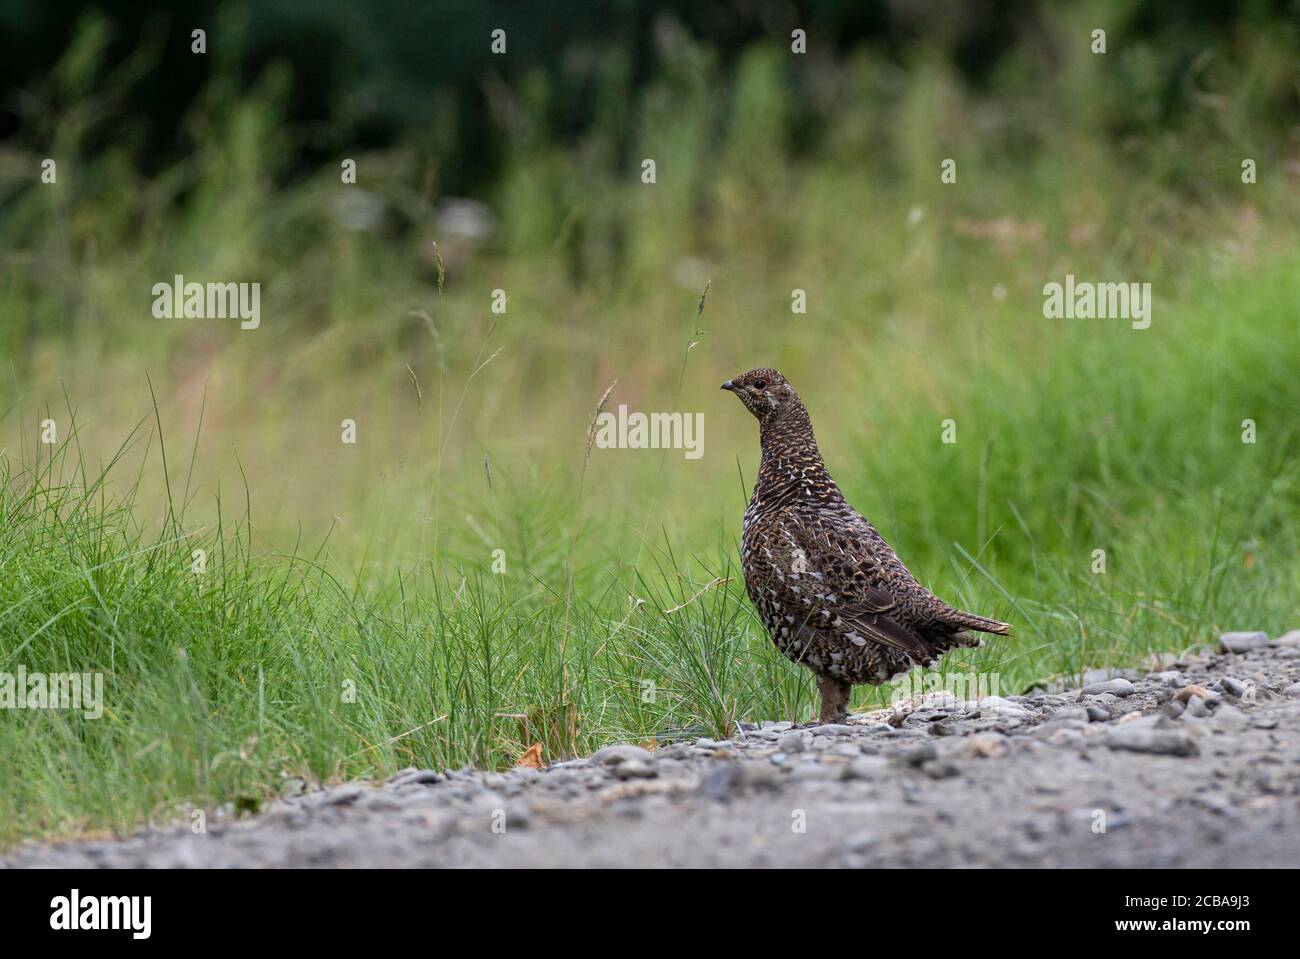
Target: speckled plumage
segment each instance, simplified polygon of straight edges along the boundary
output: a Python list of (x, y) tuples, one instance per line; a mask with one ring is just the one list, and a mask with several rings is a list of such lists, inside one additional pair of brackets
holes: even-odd
[(817, 677), (822, 722), (843, 720), (847, 712), (852, 684), (882, 684), (916, 665), (928, 666), (950, 648), (981, 644), (968, 630), (1005, 634), (1009, 625), (952, 608), (922, 587), (872, 525), (847, 503), (822, 461), (807, 411), (798, 395), (778, 371), (758, 368), (726, 382), (722, 388), (733, 391), (759, 421), (762, 454), (759, 475), (744, 519), (741, 558), (748, 593), (778, 649), (790, 659), (811, 669)]

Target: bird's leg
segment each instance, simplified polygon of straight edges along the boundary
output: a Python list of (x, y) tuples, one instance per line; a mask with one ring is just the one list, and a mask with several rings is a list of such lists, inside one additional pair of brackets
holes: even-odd
[(846, 680), (824, 674), (817, 675), (817, 684), (821, 702), (819, 723), (841, 723), (846, 720), (851, 693), (851, 684)]

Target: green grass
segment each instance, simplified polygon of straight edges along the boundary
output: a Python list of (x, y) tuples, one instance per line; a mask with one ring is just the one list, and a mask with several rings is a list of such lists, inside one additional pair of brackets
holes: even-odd
[[(91, 478), (73, 466), (66, 444), (40, 465), (14, 475), (5, 469), (0, 514), (5, 667), (47, 672), (102, 672), (106, 675), (105, 714), (95, 721), (62, 712), (7, 711), (0, 726), (5, 783), (0, 803), (5, 838), (104, 825), (124, 827), (146, 816), (230, 801), (255, 806), (291, 774), (315, 781), (385, 772), (411, 763), (440, 767), (509, 765), (534, 741), (554, 758), (615, 738), (649, 738), (669, 731), (723, 734), (739, 716), (807, 711), (808, 692), (747, 627), (748, 611), (732, 590), (710, 589), (691, 601), (687, 582), (637, 583), (645, 604), (622, 609), (613, 582), (594, 598), (580, 582), (582, 598), (565, 601), (561, 574), (551, 586), (533, 569), (506, 583), (479, 572), (454, 581), (412, 571), (365, 597), (321, 567), (315, 554), (255, 556), (247, 524), (223, 522), (208, 533), (186, 531), (182, 516), (169, 515), (157, 534), (145, 534), (135, 520), (133, 496), (111, 502), (104, 473)], [(209, 571), (194, 572), (193, 550), (207, 550)]]
[[(1292, 629), (1300, 577), (1300, 382), (1295, 378), (1300, 258), (1293, 129), (1267, 119), (1286, 86), (1294, 35), (1244, 36), (1185, 84), (1211, 93), (1157, 124), (1130, 117), (1160, 115), (1131, 82), (1143, 58), (1121, 49), (1110, 62), (1023, 50), (984, 92), (962, 89), (932, 61), (907, 65), (906, 81), (868, 50), (818, 64), (816, 81), (795, 88), (785, 54), (760, 45), (725, 74), (707, 49), (686, 39), (647, 88), (602, 100), (600, 123), (580, 144), (544, 136), (546, 77), (536, 77), (506, 134), (496, 237), (479, 249), (432, 228), (435, 160), (418, 147), (362, 158), (362, 182), (399, 225), (356, 233), (331, 215), (344, 190), (334, 170), (292, 176), (280, 118), (286, 83), (273, 71), (247, 88), (221, 76), (188, 130), (190, 157), (148, 182), (135, 173), (127, 135), (94, 152), (82, 144), (112, 119), (110, 74), (88, 33), (46, 94), (28, 167), (56, 143), (62, 172), (57, 187), (1, 178), (0, 330), (0, 670), (104, 672), (103, 718), (0, 709), (0, 841), (130, 826), (192, 806), (257, 806), (292, 776), (321, 782), (414, 766), (507, 766), (536, 741), (550, 760), (611, 741), (728, 734), (736, 720), (808, 719), (816, 698), (807, 675), (779, 657), (755, 622), (735, 567), (740, 521), (758, 458), (755, 423), (717, 383), (751, 366), (777, 365), (804, 395), (832, 475), (926, 585), (967, 609), (1015, 622), (1015, 635), (946, 658), (947, 674), (995, 676), (1012, 693), (1048, 676), (1140, 662), (1237, 628)], [(610, 404), (705, 413), (705, 454), (585, 449), (593, 409), (613, 379)], [(262, 329), (151, 318), (148, 290), (173, 274), (264, 282)], [(1069, 272), (1087, 280), (1152, 282), (1156, 307), (1149, 331), (1120, 320), (1044, 320), (1041, 289)], [(1238, 182), (1240, 156), (1260, 159), (1259, 183)], [(959, 158), (958, 184), (939, 184), (939, 160)], [(655, 155), (656, 187), (639, 183), (639, 156)], [(614, 147), (618, 130), (637, 131), (631, 159)], [(856, 690), (856, 707), (885, 702), (890, 691)], [(339, 443), (341, 419), (357, 419), (358, 444)], [(792, 289), (808, 291), (809, 314), (790, 314)], [(41, 445), (38, 423), (54, 418), (60, 442)], [(487, 311), (494, 288), (510, 294), (504, 317)], [(447, 261), (442, 285), (430, 255), (434, 239)], [(957, 444), (939, 441), (944, 419), (957, 421)], [(1257, 423), (1257, 443), (1242, 443), (1242, 420)]]

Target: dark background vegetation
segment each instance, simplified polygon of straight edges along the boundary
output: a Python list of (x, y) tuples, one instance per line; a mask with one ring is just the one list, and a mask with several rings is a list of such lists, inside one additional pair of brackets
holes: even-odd
[[(602, 97), (638, 88), (662, 70), (664, 30), (680, 30), (709, 39), (711, 52), (726, 72), (755, 41), (787, 41), (793, 28), (806, 29), (813, 59), (843, 54), (864, 47), (902, 69), (921, 49), (950, 63), (962, 82), (980, 90), (1001, 70), (1021, 68), (1025, 50), (1037, 50), (1041, 70), (1064, 51), (1044, 23), (1068, 5), (1041, 0), (791, 2), (787, 0), (727, 0), (717, 3), (647, 0), (516, 2), (457, 0), (435, 3), (266, 0), (241, 6), (201, 0), (193, 3), (120, 2), (91, 5), (113, 24), (106, 61), (120, 65), (142, 55), (150, 59), (150, 72), (114, 105), (140, 126), (128, 131), (140, 169), (155, 173), (194, 147), (184, 123), (210, 83), (210, 61), (189, 54), (189, 32), (203, 26), (210, 34), (209, 55), (222, 63), (246, 91), (270, 63), (288, 64), (294, 81), (283, 119), (303, 132), (300, 148), (281, 174), (290, 178), (331, 159), (343, 148), (383, 148), (424, 137), (436, 118), (437, 140), (423, 144), (436, 154), (439, 190), (474, 195), (489, 191), (502, 162), (501, 89), (513, 88), (538, 71), (547, 77), (543, 118), (557, 143), (574, 143), (591, 129)], [(1143, 48), (1150, 60), (1107, 105), (1106, 128), (1118, 137), (1172, 121), (1198, 94), (1194, 61), (1208, 48), (1230, 54), (1241, 31), (1296, 30), (1297, 0), (1110, 3), (1105, 23), (1113, 49)], [(87, 4), (6, 0), (0, 4), (0, 88), (10, 91), (39, 88)], [(824, 131), (813, 96), (789, 124), (790, 148), (813, 153)], [(1271, 90), (1256, 106), (1266, 116), (1295, 116), (1300, 91), (1291, 83)], [(17, 134), (22, 119), (11, 101), (0, 106), (0, 138)], [(496, 27), (508, 31), (509, 57), (492, 56), (486, 39)], [(631, 120), (613, 133), (620, 153), (631, 151), (635, 133)], [(104, 143), (123, 134), (120, 125), (108, 123), (98, 132)], [(227, 23), (236, 29), (211, 35)]]

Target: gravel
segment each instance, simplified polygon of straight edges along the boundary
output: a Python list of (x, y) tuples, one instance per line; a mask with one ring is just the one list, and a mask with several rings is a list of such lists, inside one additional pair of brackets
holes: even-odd
[(1263, 632), (1226, 633), (1214, 649), (1167, 658), (1156, 673), (1091, 671), (1081, 689), (969, 702), (936, 699), (907, 714), (854, 714), (846, 724), (808, 728), (765, 722), (740, 725), (731, 739), (665, 743), (653, 752), (631, 744), (607, 745), (588, 758), (506, 771), (403, 769), (382, 783), (350, 782), (315, 790), (301, 781), (285, 782), (278, 798), (253, 817), (209, 810), (206, 833), (192, 833), (189, 819), (120, 838), (20, 845), (2, 854), (0, 867), (254, 867), (749, 866), (916, 867), (926, 866), (1167, 867), (1294, 867), (1300, 852), (1300, 630), (1271, 643)]

